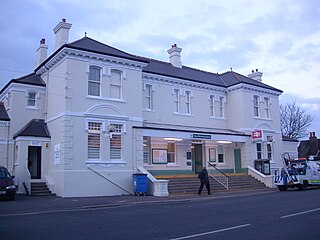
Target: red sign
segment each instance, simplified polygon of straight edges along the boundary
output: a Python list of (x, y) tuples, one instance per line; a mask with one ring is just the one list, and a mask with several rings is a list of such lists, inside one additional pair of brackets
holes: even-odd
[(255, 130), (257, 131), (253, 131), (252, 134), (252, 138), (255, 139), (262, 139), (262, 130)]

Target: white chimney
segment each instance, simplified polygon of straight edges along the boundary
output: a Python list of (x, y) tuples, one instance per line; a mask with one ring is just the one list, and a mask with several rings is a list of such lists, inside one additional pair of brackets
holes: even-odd
[(252, 73), (249, 74), (248, 77), (258, 81), (261, 82), (262, 80), (262, 78), (261, 78), (263, 74), (263, 73), (258, 71), (258, 69), (254, 70), (256, 71), (252, 70)]
[(63, 45), (67, 43), (68, 43), (69, 35), (69, 29), (71, 28), (72, 24), (66, 22), (66, 19), (62, 19), (62, 21), (58, 23), (58, 24), (53, 30), (55, 34), (55, 50), (56, 50)]
[(41, 39), (40, 41), (40, 45), (36, 52), (37, 52), (37, 60), (36, 64), (38, 64), (35, 66), (38, 66), (47, 59), (48, 46), (45, 43), (45, 39)]
[(182, 68), (181, 56), (180, 54), (182, 50), (183, 49), (176, 46), (178, 45), (174, 44), (173, 44), (171, 48), (168, 50), (167, 51), (169, 54), (169, 60), (171, 64), (175, 67), (180, 68)]

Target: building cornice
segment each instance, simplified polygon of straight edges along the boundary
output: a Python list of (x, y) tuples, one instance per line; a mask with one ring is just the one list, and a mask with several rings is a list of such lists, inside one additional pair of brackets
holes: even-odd
[(272, 95), (278, 97), (281, 95), (281, 92), (280, 92), (273, 90), (265, 88), (264, 88), (258, 86), (254, 86), (249, 84), (243, 83), (242, 83), (229, 87), (227, 87), (226, 91), (229, 93), (239, 91), (244, 91), (255, 92), (261, 94), (265, 94)]
[(164, 76), (155, 74), (147, 73), (143, 73), (142, 76), (143, 80), (151, 81), (156, 82), (160, 82), (166, 84), (174, 85), (178, 86), (182, 86), (196, 89), (200, 89), (209, 91), (213, 91), (218, 92), (221, 94), (225, 94), (226, 92), (226, 88), (207, 84), (203, 83), (200, 83), (188, 80), (179, 79), (177, 78)]
[(99, 61), (100, 63), (115, 64), (119, 64), (124, 66), (127, 68), (141, 69), (147, 65), (147, 63), (132, 60), (123, 58), (106, 55), (97, 53), (92, 53), (92, 52), (65, 47), (48, 59), (47, 62), (36, 71), (37, 74), (42, 75), (54, 67), (60, 62), (68, 58), (69, 59), (79, 59), (87, 61)]

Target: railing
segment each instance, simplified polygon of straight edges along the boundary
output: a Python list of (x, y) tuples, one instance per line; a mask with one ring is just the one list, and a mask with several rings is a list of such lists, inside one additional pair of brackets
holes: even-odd
[(26, 194), (29, 195), (31, 194), (31, 174), (27, 166), (25, 164), (25, 182), (23, 182), (23, 184)]
[(130, 194), (131, 195), (132, 193), (127, 190), (113, 181), (102, 174), (100, 173), (96, 170), (89, 166), (88, 167), (88, 168), (98, 175), (100, 176), (114, 185), (126, 192)]
[(208, 161), (208, 165), (214, 168), (218, 173), (218, 175), (212, 175), (214, 174), (210, 173), (210, 169), (209, 172), (211, 177), (220, 184), (228, 190), (229, 188), (229, 176), (228, 176), (216, 167), (215, 164), (213, 164), (209, 162)]

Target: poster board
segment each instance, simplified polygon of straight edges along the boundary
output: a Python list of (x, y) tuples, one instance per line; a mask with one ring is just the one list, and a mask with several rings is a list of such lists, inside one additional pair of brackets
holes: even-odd
[(155, 164), (166, 164), (167, 162), (167, 149), (152, 149), (152, 163)]

